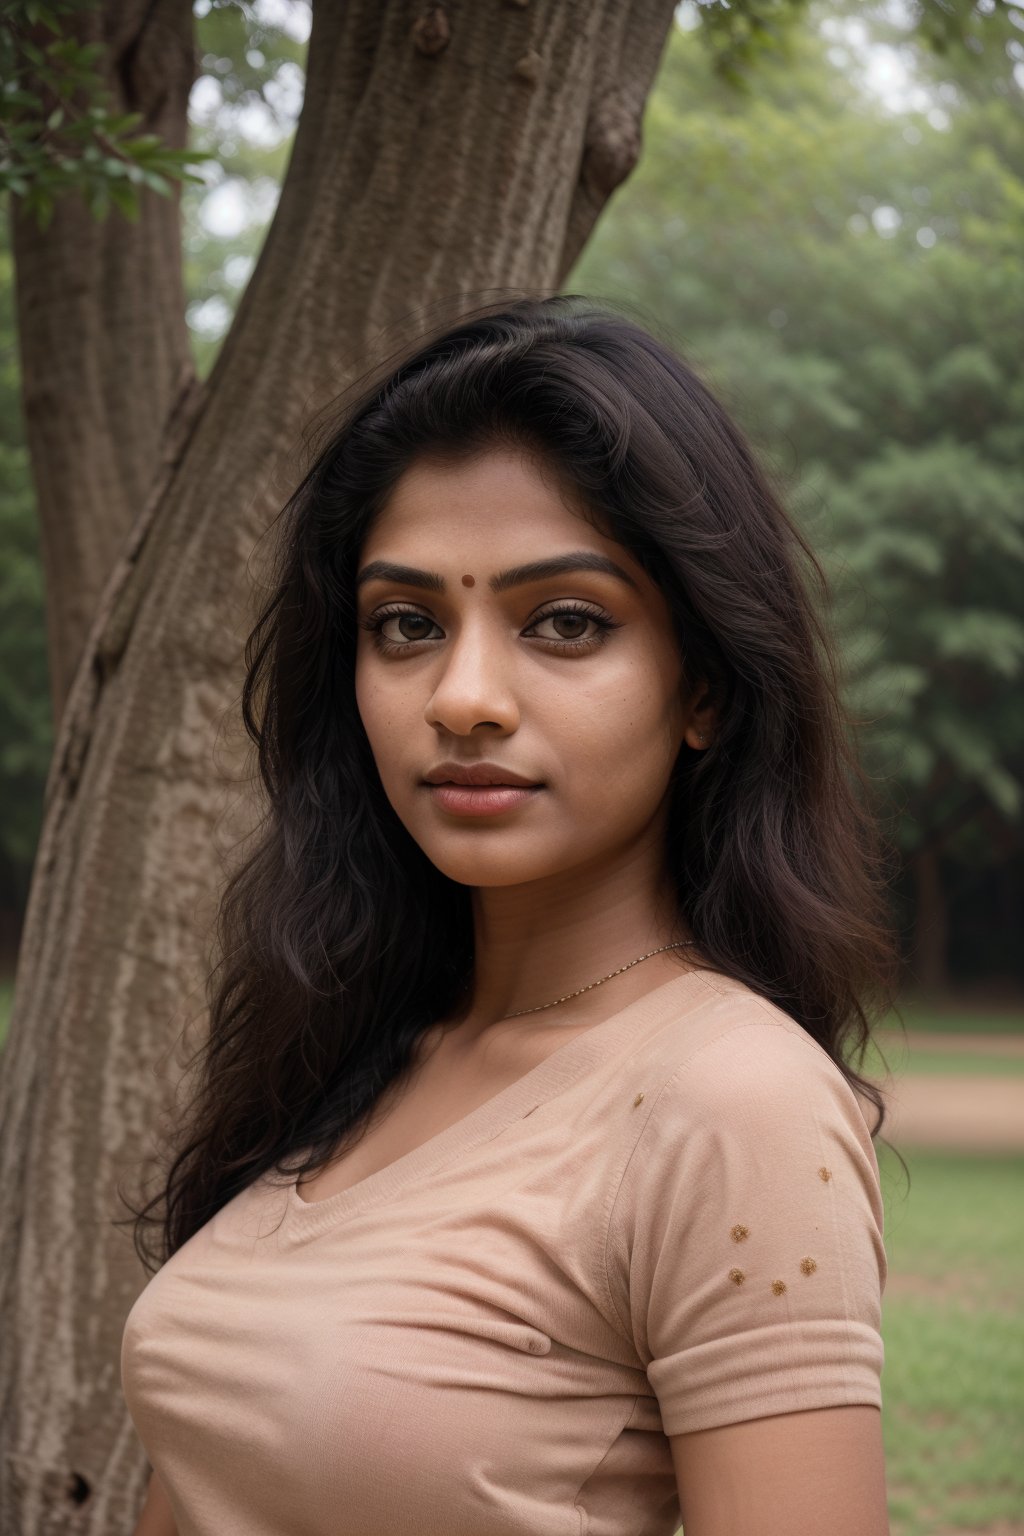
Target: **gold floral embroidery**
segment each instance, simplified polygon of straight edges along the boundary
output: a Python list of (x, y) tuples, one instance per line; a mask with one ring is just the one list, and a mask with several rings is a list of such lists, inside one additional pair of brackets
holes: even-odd
[(831, 1172), (828, 1168), (823, 1166), (818, 1171), (819, 1176), (824, 1182), (828, 1182), (832, 1176)]
[(806, 1275), (814, 1273), (818, 1266), (813, 1258), (806, 1257), (801, 1260), (800, 1267), (801, 1271)]
[(779, 1279), (772, 1282), (772, 1290), (775, 1295), (780, 1295), (784, 1293), (786, 1289), (785, 1282)]
[(737, 1224), (731, 1230), (731, 1237), (737, 1243), (743, 1241), (749, 1234), (749, 1230), (745, 1225)]
[(644, 1092), (640, 1091), (637, 1095), (633, 1102), (633, 1106), (636, 1107), (643, 1101), (644, 1097)]
[(746, 1277), (743, 1271), (737, 1268), (734, 1268), (729, 1271), (729, 1278), (738, 1286), (742, 1284)]

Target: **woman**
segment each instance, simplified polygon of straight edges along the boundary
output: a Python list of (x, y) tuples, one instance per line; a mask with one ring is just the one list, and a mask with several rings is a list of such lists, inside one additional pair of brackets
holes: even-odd
[(880, 1093), (849, 1065), (889, 997), (893, 967), (876, 833), (838, 697), (831, 643), (809, 593), (825, 579), (734, 424), (687, 365), (629, 318), (572, 296), (481, 312), (420, 347), (352, 406), (286, 508), (275, 589), (249, 641), (243, 707), (268, 805), (256, 848), (225, 891), (219, 928), (224, 955), (197, 1092), (162, 1194), (160, 1266), (125, 1323), (121, 1382), (154, 1472), (138, 1536), (480, 1536), (545, 1532), (707, 1536), (878, 1536), (888, 1531), (881, 1432), (883, 1212), (873, 1141), (885, 1115)]

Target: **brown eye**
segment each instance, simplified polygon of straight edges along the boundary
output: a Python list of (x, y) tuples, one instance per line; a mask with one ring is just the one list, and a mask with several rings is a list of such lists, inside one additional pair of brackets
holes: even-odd
[[(541, 615), (533, 621), (527, 634), (534, 632), (539, 625), (547, 623), (560, 627), (554, 636), (541, 635), (537, 637), (563, 650), (589, 651), (595, 649), (605, 641), (610, 631), (620, 626), (607, 615), (583, 606), (571, 604), (560, 606)], [(596, 633), (587, 636), (585, 631), (588, 623), (596, 626)], [(571, 632), (567, 635), (561, 632), (561, 626), (567, 627)]]
[(551, 622), (564, 641), (581, 641), (586, 633), (586, 625), (593, 623), (586, 613), (557, 613), (551, 616)]
[[(391, 639), (401, 638), (409, 642), (425, 639), (434, 622), (417, 613), (400, 613), (385, 620), (386, 623), (397, 624), (397, 635), (385, 637)], [(384, 632), (382, 623), (379, 632)]]
[[(434, 621), (413, 609), (393, 608), (381, 610), (360, 622), (360, 626), (369, 632), (378, 648), (385, 652), (398, 651), (421, 640), (429, 638), (429, 629), (438, 627)], [(387, 623), (397, 627), (397, 633), (385, 634), (383, 629)]]

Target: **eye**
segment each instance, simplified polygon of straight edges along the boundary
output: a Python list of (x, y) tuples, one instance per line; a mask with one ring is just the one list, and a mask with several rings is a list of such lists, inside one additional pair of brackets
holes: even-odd
[[(610, 631), (620, 627), (609, 614), (581, 602), (563, 602), (536, 616), (523, 632), (526, 637), (535, 637), (556, 651), (592, 651), (603, 644)], [(393, 656), (400, 651), (410, 650), (421, 642), (444, 638), (440, 626), (424, 613), (391, 604), (360, 620), (358, 625), (372, 635), (373, 643), (384, 656)], [(536, 633), (545, 623), (554, 628), (554, 633)], [(592, 624), (591, 634), (585, 633)]]
[[(360, 621), (360, 626), (369, 632), (378, 648), (387, 654), (402, 649), (429, 637), (422, 629), (438, 628), (435, 622), (412, 608), (404, 608), (391, 605), (376, 612)], [(405, 628), (400, 628), (401, 642), (383, 633), (385, 624), (398, 620)]]
[[(534, 619), (530, 627), (530, 631), (544, 623), (567, 624), (570, 630), (569, 637), (557, 634), (552, 637), (540, 636), (561, 650), (593, 650), (603, 643), (611, 630), (620, 626), (601, 610), (595, 610), (586, 605), (573, 602), (561, 604)], [(584, 634), (587, 622), (596, 625), (596, 632), (589, 637)]]

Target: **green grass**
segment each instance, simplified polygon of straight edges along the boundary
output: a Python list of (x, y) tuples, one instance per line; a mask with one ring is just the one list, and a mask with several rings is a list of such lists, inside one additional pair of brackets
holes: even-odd
[(902, 1073), (908, 1071), (919, 1073), (957, 1075), (1024, 1075), (1024, 1056), (1009, 1057), (990, 1055), (977, 1055), (970, 1053), (943, 1053), (923, 1051), (915, 1051), (907, 1055), (899, 1056), (894, 1052), (886, 1051), (890, 1069)]
[(883, 1303), (883, 1333), (886, 1351), (883, 1378), (883, 1423), (893, 1536), (923, 1536), (954, 1530), (979, 1531), (992, 1522), (1018, 1520), (1024, 1505), (1024, 1459), (1021, 1455), (1020, 1426), (1024, 1421), (1024, 1324), (1019, 1303), (1024, 1251), (1024, 1157), (905, 1151), (911, 1184), (888, 1147), (878, 1146), (884, 1194), (889, 1278)]
[(1024, 1075), (1024, 1054), (985, 1054), (968, 1050), (961, 1052), (931, 1050), (915, 1046), (909, 1030), (906, 1036), (875, 1036), (869, 1046), (862, 1071), (872, 1077), (885, 1078), (889, 1072), (895, 1079), (909, 1073), (957, 1075), (986, 1075), (1005, 1076)]
[[(986, 1008), (982, 1006), (954, 1006), (946, 1007), (909, 1000), (899, 1004), (902, 1022), (909, 1034), (913, 1030), (953, 1034), (972, 1033), (1019, 1035), (1024, 1034), (1024, 1008), (1013, 1006), (998, 1008)], [(901, 1018), (894, 1014), (886, 1022), (886, 1026), (900, 1031)]]

